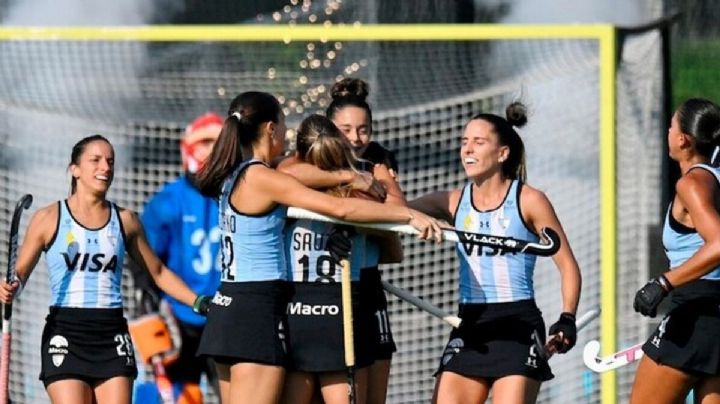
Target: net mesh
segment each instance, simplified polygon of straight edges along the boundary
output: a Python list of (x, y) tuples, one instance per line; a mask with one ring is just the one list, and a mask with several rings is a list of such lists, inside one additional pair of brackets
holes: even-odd
[[(529, 124), (521, 130), (528, 155), (528, 183), (548, 194), (564, 226), (584, 276), (580, 313), (600, 303), (599, 83), (598, 43), (594, 40), (529, 39), (512, 41), (384, 42), (204, 42), (8, 41), (0, 44), (0, 227), (8, 229), (12, 208), (20, 195), (30, 192), (36, 197), (32, 211), (66, 196), (70, 186), (66, 169), (72, 144), (86, 135), (99, 132), (110, 139), (116, 150), (116, 176), (108, 198), (139, 213), (150, 195), (181, 172), (178, 142), (187, 121), (209, 109), (223, 113), (236, 93), (258, 89), (276, 94), (284, 105), (289, 127), (296, 126), (305, 114), (325, 109), (330, 85), (341, 76), (363, 77), (370, 82), (375, 138), (398, 154), (400, 183), (410, 199), (429, 192), (460, 187), (466, 182), (458, 157), (461, 130), (470, 117), (481, 111), (503, 114), (506, 104), (520, 97), (530, 108)], [(659, 221), (661, 134), (659, 38), (652, 33), (631, 38), (621, 56), (617, 79), (618, 101), (617, 142), (619, 345), (636, 343), (646, 334), (642, 324), (628, 311), (635, 288), (646, 278), (649, 234)], [(435, 370), (450, 331), (444, 323), (390, 296), (390, 320), (399, 349), (392, 363), (388, 403), (427, 402), (432, 394)], [(48, 401), (38, 377), (40, 336), (49, 299), (49, 283), (42, 259), (14, 310), (10, 391), (14, 401), (31, 403)], [(457, 263), (452, 245), (425, 245), (406, 237), (404, 263), (384, 267), (384, 278), (453, 313), (457, 303)], [(600, 334), (597, 320), (580, 333), (578, 348), (551, 360), (556, 378), (542, 386), (539, 403), (598, 402), (600, 379), (582, 366), (582, 345)], [(536, 299), (548, 325), (556, 320), (561, 308), (558, 273), (550, 259), (541, 258), (535, 270)], [(633, 371), (630, 367), (619, 372), (619, 399), (627, 398)], [(130, 298), (132, 279), (124, 279), (127, 316), (134, 315), (134, 303)], [(1, 232), (0, 243), (6, 246), (8, 234)], [(8, 259), (3, 253), (0, 262), (4, 269)]]

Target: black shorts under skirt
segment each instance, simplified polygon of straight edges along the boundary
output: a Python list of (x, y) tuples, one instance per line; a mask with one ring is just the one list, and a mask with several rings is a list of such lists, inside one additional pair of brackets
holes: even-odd
[(261, 281), (232, 283), (223, 282), (214, 296), (207, 317), (207, 322), (203, 331), (198, 349), (198, 355), (210, 356), (218, 363), (229, 365), (244, 362), (280, 366), (285, 366), (287, 361), (287, 351), (285, 337), (287, 327), (285, 313), (292, 284), (285, 281)]
[(41, 372), (38, 378), (47, 386), (56, 381), (68, 379), (80, 379), (92, 385), (107, 379), (120, 376), (134, 379), (137, 375), (137, 369), (132, 342), (128, 332), (127, 322), (123, 315), (122, 309), (97, 309), (50, 307), (41, 339)]
[(672, 291), (672, 304), (669, 312), (643, 346), (643, 350), (646, 355), (658, 363), (678, 369), (687, 373), (700, 376), (707, 375), (715, 376), (720, 375), (720, 281), (698, 280)]
[(444, 371), (449, 371), (465, 376), (492, 380), (511, 375), (523, 375), (539, 381), (549, 380), (554, 377), (547, 362), (538, 356), (533, 341), (533, 334), (535, 330), (544, 344), (545, 338), (545, 328), (541, 313), (532, 299), (516, 302), (484, 304), (460, 304), (459, 317), (463, 320), (460, 328), (453, 330), (442, 356), (440, 366), (436, 375)]
[(369, 326), (373, 333), (376, 343), (374, 356), (375, 360), (389, 360), (397, 349), (393, 336), (388, 315), (388, 304), (384, 289), (381, 282), (381, 274), (377, 267), (363, 268), (360, 273), (361, 292), (370, 305), (370, 309), (373, 318)]
[[(287, 336), (289, 359), (289, 369), (306, 372), (321, 372), (340, 371), (346, 369), (345, 358), (341, 283), (294, 283), (294, 293), (288, 305), (288, 331)], [(372, 313), (360, 296), (359, 283), (352, 282), (353, 327), (355, 366), (359, 368), (369, 366), (373, 361), (373, 354), (375, 346), (374, 335), (368, 326), (372, 319)]]

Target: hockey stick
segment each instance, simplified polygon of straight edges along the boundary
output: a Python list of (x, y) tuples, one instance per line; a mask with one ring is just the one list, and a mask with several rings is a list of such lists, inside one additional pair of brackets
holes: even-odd
[[(559, 338), (555, 335), (548, 339), (545, 345), (541, 344), (539, 336), (536, 331), (534, 334), (534, 338), (537, 351), (541, 357), (547, 361), (555, 354), (555, 351), (549, 351), (548, 347), (555, 343), (555, 339)], [(576, 329), (578, 333), (589, 324), (589, 323), (600, 315), (601, 311), (600, 307), (598, 305), (584, 313), (581, 317), (576, 320)]]
[(426, 312), (440, 319), (455, 328), (459, 327), (462, 320), (458, 317), (447, 313), (438, 307), (422, 299), (411, 294), (411, 293), (388, 282), (383, 280), (382, 283), (384, 289), (390, 293)]
[[(0, 354), (0, 404), (4, 404), (9, 402), (9, 372), (11, 345), (11, 327), (12, 303), (3, 305), (2, 312), (2, 351)], [(31, 206), (33, 199), (32, 195), (26, 193), (17, 203), (14, 210), (11, 223), (10, 232), (8, 254), (8, 265), (6, 275), (6, 282), (9, 283), (16, 280), (16, 268), (15, 268), (18, 245), (18, 237), (20, 220), (23, 212)]]
[(638, 360), (643, 357), (644, 353), (641, 349), (645, 342), (636, 344), (612, 354), (601, 357), (597, 355), (600, 353), (600, 342), (596, 340), (591, 340), (585, 346), (583, 352), (583, 360), (585, 365), (594, 372), (601, 373), (616, 369)]
[(352, 305), (351, 286), (351, 278), (349, 257), (341, 260), (342, 269), (341, 280), (341, 289), (343, 317), (344, 353), (348, 376), (348, 396), (350, 404), (356, 404), (355, 371), (355, 357), (354, 344), (353, 321)]
[[(560, 246), (560, 240), (558, 234), (550, 228), (543, 228), (542, 233), (548, 241), (546, 244), (517, 239), (510, 237), (460, 231), (455, 229), (443, 229), (443, 236), (448, 241), (471, 245), (494, 248), (511, 253), (524, 253), (542, 256), (550, 256), (556, 253)], [(298, 219), (305, 219), (342, 224), (366, 228), (397, 232), (416, 236), (419, 232), (410, 225), (404, 225), (388, 223), (362, 223), (342, 221), (320, 214), (300, 208), (290, 207), (287, 211), (287, 217)]]
[(158, 390), (162, 404), (174, 404), (175, 402), (172, 382), (167, 375), (161, 355), (154, 355), (151, 359), (152, 368), (156, 386)]

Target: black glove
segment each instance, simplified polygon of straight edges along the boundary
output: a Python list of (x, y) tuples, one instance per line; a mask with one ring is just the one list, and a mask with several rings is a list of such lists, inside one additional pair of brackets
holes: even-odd
[(633, 307), (635, 311), (640, 313), (645, 316), (655, 317), (657, 313), (657, 308), (660, 303), (668, 294), (673, 289), (672, 285), (663, 274), (656, 278), (652, 279), (641, 288), (636, 294), (634, 300)]
[[(554, 323), (549, 329), (549, 335), (558, 335), (558, 337), (553, 341), (558, 353), (567, 353), (576, 343), (577, 335), (577, 331), (575, 315), (567, 312), (562, 312), (557, 322)], [(562, 338), (558, 334), (562, 333)]]
[(193, 312), (202, 315), (206, 315), (209, 311), (212, 301), (212, 297), (203, 295), (198, 295), (195, 300), (192, 307)]
[(326, 249), (335, 262), (338, 263), (343, 259), (349, 257), (352, 246), (351, 238), (355, 233), (354, 228), (347, 226), (337, 225), (332, 228), (333, 229), (329, 232), (326, 244)]

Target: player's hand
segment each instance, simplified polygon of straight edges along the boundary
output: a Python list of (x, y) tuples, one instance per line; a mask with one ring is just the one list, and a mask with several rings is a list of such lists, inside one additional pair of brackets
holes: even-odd
[(408, 208), (412, 219), (407, 223), (419, 231), (418, 238), (425, 240), (434, 240), (439, 243), (443, 240), (443, 234), (440, 221), (419, 211)]
[(21, 281), (16, 278), (9, 283), (5, 281), (0, 282), (0, 301), (4, 304), (8, 304), (12, 303), (13, 299), (19, 294), (18, 292), (21, 286)]
[(349, 184), (351, 188), (368, 194), (379, 201), (384, 201), (387, 193), (385, 187), (380, 182), (375, 179), (371, 173), (363, 171), (359, 172), (355, 172), (352, 180)]
[(558, 320), (549, 329), (549, 338), (546, 346), (550, 352), (566, 353), (575, 346), (577, 337), (577, 331), (575, 315), (568, 312), (562, 312)]
[(664, 275), (660, 275), (659, 277), (652, 279), (641, 288), (636, 294), (634, 300), (633, 307), (635, 311), (640, 313), (645, 316), (655, 317), (657, 313), (657, 308), (660, 303), (668, 294), (673, 288), (672, 284), (667, 279)]
[(325, 248), (330, 254), (334, 262), (338, 263), (343, 259), (349, 258), (352, 247), (352, 241), (351, 239), (355, 233), (354, 227), (339, 225), (335, 225), (328, 235)]
[(212, 300), (211, 296), (202, 295), (198, 295), (195, 300), (192, 307), (193, 312), (201, 315), (205, 315), (209, 312)]

